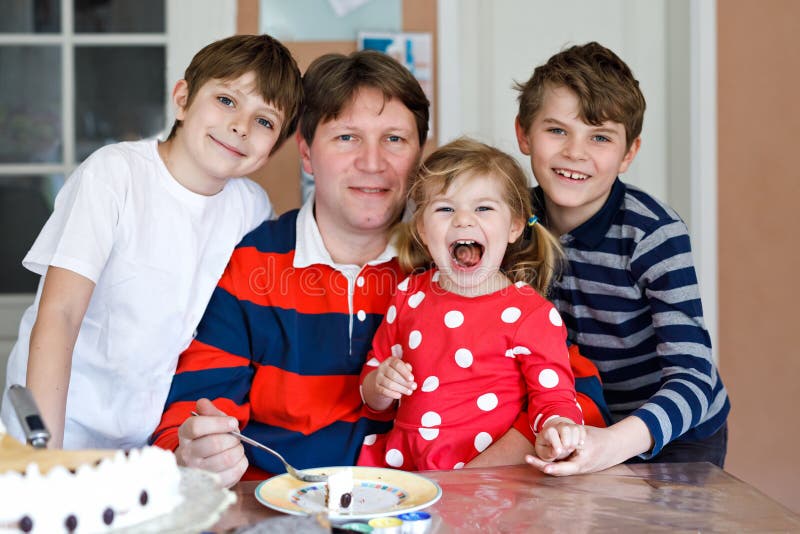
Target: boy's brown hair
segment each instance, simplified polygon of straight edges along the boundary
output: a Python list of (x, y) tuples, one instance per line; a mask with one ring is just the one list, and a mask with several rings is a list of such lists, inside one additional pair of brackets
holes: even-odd
[[(284, 118), (278, 140), (272, 150), (273, 154), (296, 129), (298, 117), (303, 98), (302, 79), (296, 62), (286, 47), (270, 35), (237, 35), (213, 42), (202, 49), (194, 56), (184, 75), (188, 87), (187, 108), (191, 105), (200, 88), (211, 79), (231, 80), (250, 72), (255, 74), (256, 89), (265, 102), (272, 104), (282, 111)], [(174, 137), (182, 121), (176, 120), (169, 135), (169, 139)]]
[(520, 165), (513, 157), (498, 149), (467, 137), (461, 137), (439, 148), (429, 155), (412, 178), (408, 196), (415, 209), (410, 220), (396, 227), (399, 263), (405, 272), (416, 272), (433, 266), (433, 260), (420, 235), (418, 225), (425, 209), (435, 195), (444, 194), (457, 179), (487, 176), (501, 183), (504, 202), (508, 205), (512, 219), (527, 222), (530, 231), (522, 233), (516, 241), (508, 245), (500, 268), (512, 282), (526, 282), (546, 297), (551, 283), (561, 270), (563, 255), (559, 241), (545, 228), (533, 219), (528, 180)]
[(609, 49), (595, 42), (573, 46), (554, 55), (544, 64), (537, 67), (527, 82), (514, 84), (514, 88), (520, 92), (518, 99), (519, 104), (518, 121), (523, 130), (527, 132), (542, 104), (545, 92), (549, 88), (566, 87), (578, 97), (580, 109), (580, 119), (596, 127), (606, 121), (612, 121), (624, 125), (626, 132), (626, 148), (629, 149), (641, 132), (646, 104), (638, 82), (625, 62)]
[(397, 99), (409, 109), (415, 118), (420, 146), (424, 145), (428, 132), (429, 110), (429, 101), (419, 84), (410, 71), (388, 55), (374, 51), (365, 50), (354, 52), (347, 56), (340, 54), (326, 54), (313, 61), (306, 71), (303, 80), (305, 98), (304, 107), (300, 124), (300, 133), (306, 142), (311, 146), (317, 126), (321, 123), (336, 118), (352, 100), (360, 88), (365, 87), (375, 88), (383, 93), (384, 100)]

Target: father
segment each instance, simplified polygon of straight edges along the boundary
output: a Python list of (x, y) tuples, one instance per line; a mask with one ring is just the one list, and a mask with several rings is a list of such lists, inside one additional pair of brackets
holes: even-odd
[[(315, 176), (315, 194), (303, 207), (255, 229), (238, 245), (211, 299), (193, 342), (181, 356), (162, 420), (154, 435), (155, 444), (175, 451), (180, 464), (218, 472), (227, 486), (244, 478), (261, 478), (284, 471), (283, 466), (266, 453), (248, 448), (246, 454), (239, 440), (225, 432), (241, 427), (248, 436), (270, 445), (296, 467), (354, 464), (365, 435), (388, 431), (386, 416), (364, 408), (359, 392), (358, 379), (373, 336), (398, 282), (403, 279), (389, 234), (405, 206), (407, 179), (417, 167), (428, 131), (429, 103), (415, 78), (389, 56), (364, 50), (347, 56), (332, 54), (315, 59), (304, 76), (306, 105), (301, 117), (298, 141), (304, 169)], [(514, 428), (470, 464), (479, 465), (517, 463), (532, 446)], [(202, 416), (189, 417), (193, 409)]]

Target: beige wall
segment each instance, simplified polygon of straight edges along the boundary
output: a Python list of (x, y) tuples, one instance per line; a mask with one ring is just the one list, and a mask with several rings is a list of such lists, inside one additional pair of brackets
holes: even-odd
[(794, 403), (800, 399), (800, 329), (795, 322), (798, 317), (800, 262), (800, 228), (797, 223), (800, 204), (800, 3), (795, 0), (718, 0), (718, 117), (719, 265), (719, 350), (722, 374), (731, 395), (730, 442), (727, 470), (800, 513), (800, 418)]

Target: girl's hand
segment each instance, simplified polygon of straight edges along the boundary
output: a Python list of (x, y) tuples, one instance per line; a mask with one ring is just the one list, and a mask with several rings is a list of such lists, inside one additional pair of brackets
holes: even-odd
[(417, 387), (412, 371), (412, 366), (396, 357), (392, 356), (383, 361), (376, 370), (375, 385), (375, 390), (378, 394), (391, 399), (399, 399), (404, 395), (410, 395)]
[(539, 458), (546, 462), (550, 462), (567, 458), (575, 451), (583, 447), (586, 437), (585, 426), (576, 424), (569, 419), (560, 417), (552, 419), (545, 423), (541, 432), (537, 435), (535, 448)]

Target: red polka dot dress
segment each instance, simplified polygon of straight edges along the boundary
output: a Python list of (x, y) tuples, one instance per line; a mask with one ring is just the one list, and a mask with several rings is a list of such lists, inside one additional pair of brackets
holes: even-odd
[(533, 433), (538, 433), (543, 423), (551, 417), (560, 416), (582, 423), (567, 352), (565, 327), (554, 306), (527, 284), (518, 283), (491, 294), (470, 298), (447, 292), (438, 285), (438, 271), (432, 270), (403, 280), (373, 340), (373, 347), (361, 376), (361, 380), (392, 354), (411, 364), (418, 387), (410, 396), (404, 396), (397, 407), (394, 428), (387, 434), (366, 436), (358, 465), (385, 466), (409, 470), (450, 469), (462, 467), (508, 431), (526, 404)]

